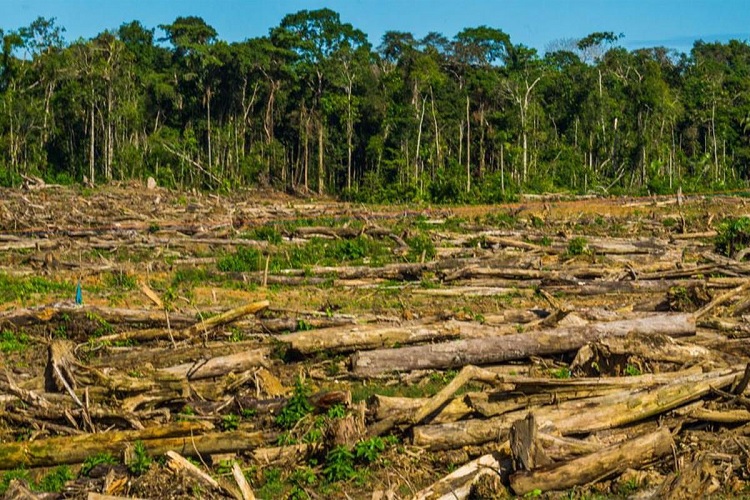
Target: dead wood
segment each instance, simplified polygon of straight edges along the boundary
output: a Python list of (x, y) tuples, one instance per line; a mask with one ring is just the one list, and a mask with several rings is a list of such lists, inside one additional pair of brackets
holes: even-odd
[(513, 490), (517, 495), (523, 495), (535, 490), (547, 491), (554, 490), (563, 490), (624, 472), (628, 468), (645, 466), (672, 452), (673, 442), (669, 429), (663, 428), (657, 431), (596, 452), (580, 458), (530, 471), (520, 471), (510, 476), (510, 483)]
[(502, 467), (502, 457), (498, 454), (486, 454), (464, 465), (441, 479), (435, 483), (415, 494), (413, 498), (416, 500), (450, 500), (454, 499), (459, 500), (468, 498), (472, 487), (482, 475), (491, 475), (495, 476), (499, 475)]
[(623, 336), (629, 333), (662, 333), (672, 336), (695, 335), (695, 323), (691, 315), (677, 314), (595, 324), (579, 328), (562, 328), (554, 330), (467, 340), (461, 340), (431, 345), (357, 352), (352, 358), (353, 373), (359, 376), (370, 376), (390, 371), (406, 371), (420, 369), (443, 369), (472, 364), (488, 364), (572, 351), (590, 342), (610, 336)]
[(270, 353), (270, 349), (264, 348), (265, 349), (244, 350), (237, 353), (179, 365), (161, 369), (161, 371), (179, 377), (184, 377), (188, 380), (195, 380), (222, 376), (231, 372), (238, 373), (248, 370), (254, 367), (262, 366), (268, 363), (268, 356)]
[(113, 431), (102, 433), (49, 438), (40, 440), (0, 444), (0, 470), (12, 469), (20, 466), (37, 467), (81, 463), (88, 457), (101, 452), (108, 452), (116, 455), (122, 451), (127, 444), (140, 440), (149, 445), (149, 452), (153, 448), (163, 449), (165, 443), (174, 438), (187, 436), (203, 434), (211, 428), (207, 424), (198, 422), (178, 422), (139, 431)]
[[(583, 434), (617, 427), (658, 415), (700, 398), (714, 388), (722, 388), (731, 385), (740, 375), (741, 369), (737, 367), (703, 374), (685, 376), (669, 384), (653, 389), (646, 386), (639, 389), (618, 392), (608, 395), (567, 401), (556, 405), (537, 407), (534, 411), (537, 422), (541, 429), (553, 428), (562, 435)], [(471, 419), (452, 423), (418, 426), (413, 428), (413, 441), (415, 445), (436, 449), (449, 449), (464, 446), (481, 444), (495, 440), (506, 440), (512, 422), (525, 417), (526, 410), (518, 410), (485, 420)]]
[(530, 412), (524, 419), (518, 420), (512, 424), (509, 433), (510, 446), (515, 466), (517, 470), (530, 470), (550, 464), (552, 461), (546, 454), (540, 442), (538, 435), (538, 431), (534, 415)]
[(232, 473), (233, 477), (239, 488), (242, 496), (242, 500), (255, 500), (255, 496), (240, 467), (236, 460), (232, 465)]

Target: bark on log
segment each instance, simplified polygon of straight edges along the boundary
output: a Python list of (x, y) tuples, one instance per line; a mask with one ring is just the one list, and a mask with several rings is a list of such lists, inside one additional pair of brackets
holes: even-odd
[(626, 468), (639, 467), (649, 464), (663, 456), (670, 454), (674, 445), (669, 429), (661, 428), (659, 430), (571, 461), (531, 471), (518, 472), (510, 476), (510, 483), (513, 490), (517, 495), (524, 495), (535, 490), (547, 491), (556, 490), (563, 490), (624, 472)]
[(160, 444), (156, 448), (163, 449), (162, 444), (175, 437), (182, 441), (183, 436), (199, 435), (210, 429), (210, 424), (195, 422), (178, 422), (162, 426), (150, 428), (140, 431), (113, 431), (101, 433), (49, 438), (41, 440), (0, 444), (0, 470), (12, 469), (24, 465), (28, 467), (55, 466), (53, 465), (81, 463), (88, 457), (100, 452), (108, 452), (116, 455), (124, 449), (125, 445), (140, 440), (144, 442), (150, 451), (156, 446), (152, 443)]
[[(713, 388), (722, 388), (731, 385), (744, 372), (744, 366), (680, 378), (671, 383), (656, 389), (643, 388), (639, 390), (625, 391), (600, 397), (575, 400), (534, 409), (537, 422), (543, 431), (552, 426), (562, 435), (583, 434), (617, 427), (657, 415), (686, 404), (705, 395)], [(506, 439), (511, 423), (525, 416), (527, 410), (519, 410), (485, 420), (475, 419), (437, 425), (426, 425), (413, 428), (413, 443), (418, 446), (424, 446), (435, 450), (482, 444), (490, 441)]]
[(580, 328), (560, 328), (555, 330), (467, 340), (459, 340), (440, 344), (359, 352), (352, 356), (353, 373), (359, 376), (371, 376), (390, 371), (407, 371), (419, 369), (443, 369), (459, 367), (469, 364), (488, 364), (521, 359), (531, 356), (547, 355), (567, 352), (575, 350), (590, 342), (609, 336), (623, 336), (634, 332), (643, 334), (660, 333), (672, 336), (695, 335), (695, 323), (692, 315), (684, 314), (666, 315), (666, 314), (631, 320), (616, 321), (590, 325)]
[(203, 361), (199, 361), (192, 363), (187, 363), (163, 369), (161, 371), (180, 377), (184, 377), (191, 381), (195, 380), (222, 376), (231, 372), (238, 373), (248, 370), (254, 367), (265, 365), (268, 361), (268, 356), (270, 353), (270, 349), (257, 349), (253, 350), (247, 350), (225, 356), (216, 357)]

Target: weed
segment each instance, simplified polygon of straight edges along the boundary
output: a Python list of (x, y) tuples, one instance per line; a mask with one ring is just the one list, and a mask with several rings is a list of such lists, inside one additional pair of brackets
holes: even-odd
[(117, 465), (118, 461), (111, 454), (107, 453), (98, 453), (98, 454), (88, 457), (83, 463), (80, 471), (80, 475), (87, 476), (91, 471), (95, 467), (99, 465)]
[(640, 376), (642, 373), (640, 369), (636, 366), (631, 364), (628, 364), (625, 368), (623, 373), (627, 376)]
[(567, 247), (567, 254), (571, 256), (586, 255), (590, 253), (590, 250), (588, 246), (588, 239), (581, 237), (575, 237), (570, 240)]
[(553, 378), (560, 379), (568, 379), (570, 378), (572, 374), (570, 369), (566, 367), (562, 367), (551, 371), (550, 374)]
[(308, 400), (310, 389), (298, 375), (295, 381), (294, 391), (292, 396), (276, 418), (275, 423), (283, 428), (290, 429), (300, 420), (313, 411), (313, 407)]
[(241, 409), (241, 414), (242, 418), (246, 419), (250, 419), (256, 416), (257, 414), (257, 410), (253, 409), (243, 409), (242, 411)]
[(357, 460), (359, 460), (368, 463), (374, 462), (385, 449), (386, 443), (382, 438), (376, 436), (357, 443), (354, 448), (354, 454)]
[(222, 430), (227, 431), (238, 430), (240, 422), (240, 416), (233, 414), (228, 414), (223, 416), (222, 417), (219, 426)]
[(61, 492), (66, 483), (75, 478), (70, 468), (66, 465), (60, 465), (51, 471), (41, 479), (34, 489), (44, 492)]
[(346, 417), (346, 410), (344, 406), (340, 404), (337, 404), (328, 409), (327, 413), (327, 417), (331, 419), (342, 418)]
[(313, 469), (308, 466), (303, 466), (295, 469), (295, 471), (289, 476), (289, 483), (293, 486), (289, 494), (288, 498), (293, 499), (306, 499), (310, 496), (306, 493), (305, 488), (315, 485), (317, 481), (317, 477)]
[(146, 472), (152, 463), (152, 459), (148, 454), (145, 445), (141, 440), (135, 442), (133, 449), (133, 455), (132, 460), (128, 465), (128, 470), (133, 474), (140, 475)]
[(409, 247), (408, 260), (415, 262), (419, 262), (424, 258), (425, 261), (432, 260), (436, 257), (437, 253), (433, 242), (428, 234), (420, 233), (413, 237), (405, 239)]
[(344, 446), (336, 446), (327, 453), (325, 466), (323, 472), (326, 478), (329, 482), (333, 482), (350, 479), (355, 476), (356, 472), (354, 468), (354, 454)]
[(297, 323), (297, 330), (300, 331), (309, 331), (314, 329), (314, 327), (308, 322), (302, 319), (299, 319)]
[(272, 467), (263, 470), (263, 483), (262, 487), (258, 489), (257, 493), (259, 498), (281, 498), (284, 490), (284, 486), (281, 479), (282, 475), (282, 470), (276, 467)]

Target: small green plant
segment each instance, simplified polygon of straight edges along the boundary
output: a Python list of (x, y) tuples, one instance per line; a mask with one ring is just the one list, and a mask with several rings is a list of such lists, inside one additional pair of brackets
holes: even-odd
[(560, 379), (568, 379), (570, 378), (572, 374), (570, 369), (566, 367), (562, 367), (551, 371), (550, 374), (553, 378)]
[(290, 429), (295, 426), (297, 422), (313, 411), (313, 407), (308, 399), (310, 393), (310, 389), (304, 382), (301, 377), (298, 376), (295, 381), (294, 391), (292, 396), (276, 418), (275, 423), (284, 429)]
[(357, 443), (354, 448), (354, 454), (356, 459), (366, 463), (370, 463), (376, 460), (380, 454), (384, 451), (386, 446), (385, 441), (381, 438), (376, 436)]
[(221, 417), (221, 421), (219, 425), (222, 430), (227, 431), (238, 430), (240, 422), (240, 417), (235, 414), (228, 414)]
[(333, 419), (340, 418), (344, 418), (346, 415), (346, 411), (345, 407), (341, 404), (337, 404), (328, 409), (327, 414), (328, 418)]
[(272, 244), (277, 245), (282, 243), (282, 236), (280, 232), (275, 228), (270, 226), (264, 226), (253, 229), (248, 235), (250, 239), (258, 240), (267, 241)]
[(303, 319), (299, 319), (297, 322), (297, 330), (300, 331), (309, 331), (314, 329), (314, 328), (310, 323)]
[(247, 408), (241, 410), (241, 414), (242, 418), (246, 419), (250, 419), (255, 417), (257, 414), (257, 410), (249, 408)]
[(570, 240), (567, 247), (567, 254), (571, 256), (576, 256), (589, 254), (590, 250), (588, 246), (588, 239), (581, 237), (575, 237)]
[(111, 454), (107, 453), (99, 453), (89, 457), (83, 462), (80, 472), (81, 476), (87, 476), (91, 471), (95, 467), (99, 465), (115, 465), (119, 462)]
[(627, 376), (640, 376), (642, 373), (640, 369), (636, 366), (632, 364), (627, 364), (624, 370), (624, 374)]
[(69, 481), (75, 478), (70, 468), (66, 465), (60, 465), (51, 471), (41, 479), (34, 489), (44, 492), (61, 492), (68, 481)]
[(310, 498), (306, 491), (306, 488), (316, 485), (317, 477), (313, 469), (308, 466), (303, 466), (295, 469), (295, 470), (289, 477), (289, 483), (293, 486), (287, 498), (300, 500)]
[(140, 475), (146, 472), (149, 468), (152, 462), (151, 458), (148, 454), (145, 445), (141, 440), (135, 442), (133, 449), (133, 455), (132, 460), (128, 465), (128, 470), (133, 474)]
[(277, 498), (281, 498), (284, 491), (284, 485), (281, 480), (282, 474), (282, 470), (276, 467), (272, 467), (263, 470), (263, 475), (262, 486), (258, 489), (257, 494), (258, 498), (266, 499)]
[(350, 479), (355, 476), (356, 472), (354, 468), (354, 455), (344, 446), (339, 445), (330, 450), (326, 456), (325, 466), (323, 472), (326, 478), (329, 482), (333, 482)]

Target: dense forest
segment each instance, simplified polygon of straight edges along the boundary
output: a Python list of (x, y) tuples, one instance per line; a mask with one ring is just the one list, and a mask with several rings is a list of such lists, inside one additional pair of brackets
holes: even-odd
[(387, 32), (375, 48), (364, 34), (328, 9), (291, 13), (265, 36), (235, 43), (222, 42), (215, 29), (197, 17), (180, 17), (170, 24), (148, 29), (136, 20), (87, 40), (65, 41), (63, 28), (52, 19), (39, 18), (27, 27), (1, 31), (3, 49), (0, 71), (0, 185), (17, 185), (26, 174), (59, 183), (99, 183), (152, 176), (163, 186), (229, 189), (239, 186), (267, 186), (294, 192), (328, 194), (361, 201), (493, 202), (511, 198), (520, 192), (659, 193), (739, 187), (750, 177), (750, 46), (745, 40), (722, 43), (696, 42), (688, 55), (658, 47), (628, 51), (620, 45), (621, 35), (602, 31), (577, 39), (551, 41), (544, 54), (514, 41), (502, 30), (485, 26), (466, 28), (451, 38), (432, 32), (420, 40), (408, 32)]

